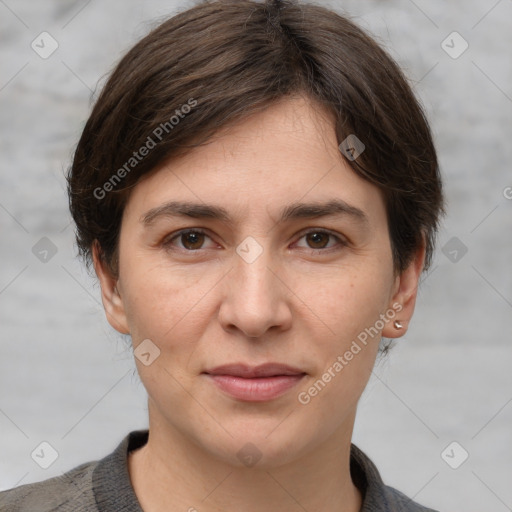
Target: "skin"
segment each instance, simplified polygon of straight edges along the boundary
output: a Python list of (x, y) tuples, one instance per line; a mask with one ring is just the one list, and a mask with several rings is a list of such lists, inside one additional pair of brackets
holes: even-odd
[[(118, 332), (131, 335), (134, 348), (148, 338), (160, 349), (160, 354), (148, 367), (135, 358), (139, 375), (147, 391), (150, 435), (147, 445), (129, 455), (129, 473), (136, 494), (145, 512), (196, 510), (202, 512), (233, 510), (256, 512), (290, 511), (357, 512), (363, 501), (349, 474), (349, 454), (357, 403), (369, 379), (378, 350), (380, 334), (391, 339), (404, 335), (414, 310), (418, 282), (424, 262), (424, 247), (419, 248), (409, 267), (399, 275), (394, 272), (384, 203), (380, 190), (354, 173), (340, 154), (331, 116), (309, 100), (299, 96), (286, 98), (234, 126), (221, 129), (209, 143), (186, 155), (165, 163), (135, 186), (123, 214), (119, 243), (120, 265), (117, 279), (107, 271), (94, 246), (93, 257), (107, 319)], [(221, 392), (202, 371), (225, 363), (243, 362), (255, 365), (270, 361), (290, 364), (308, 373), (299, 384), (277, 399), (258, 403), (239, 401)], [(403, 308), (396, 316), (405, 328), (397, 330), (391, 320), (306, 406), (298, 402), (298, 393), (309, 389), (362, 332), (395, 304)], [(366, 225), (349, 215), (276, 221), (282, 208), (293, 202), (323, 202), (337, 197), (366, 213)], [(140, 219), (150, 210), (170, 200), (212, 204), (226, 208), (233, 221), (162, 216), (147, 228)], [(262, 253), (250, 264), (237, 254), (236, 248), (250, 235), (261, 245)], [(249, 442), (262, 454), (256, 465), (248, 468), (236, 454)], [(202, 228), (207, 234), (194, 236), (171, 237), (182, 229)], [(320, 229), (330, 231), (333, 236), (310, 234)]]

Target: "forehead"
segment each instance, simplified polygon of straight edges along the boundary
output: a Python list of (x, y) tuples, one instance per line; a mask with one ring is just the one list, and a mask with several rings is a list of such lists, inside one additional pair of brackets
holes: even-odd
[(376, 187), (356, 174), (341, 154), (338, 145), (332, 116), (316, 104), (300, 97), (283, 100), (235, 124), (222, 128), (205, 144), (180, 157), (169, 159), (135, 186), (125, 210), (135, 210), (141, 223), (147, 220), (158, 207), (173, 201), (209, 205), (213, 203), (223, 208), (226, 217), (244, 216), (248, 218), (261, 210), (276, 218), (283, 218), (283, 205), (326, 202), (337, 199), (371, 218), (372, 214), (382, 214), (384, 206), (380, 192)]

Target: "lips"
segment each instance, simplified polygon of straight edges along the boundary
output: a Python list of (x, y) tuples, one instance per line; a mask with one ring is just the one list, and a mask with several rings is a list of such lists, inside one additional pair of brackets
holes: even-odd
[(285, 364), (275, 363), (268, 363), (254, 367), (238, 363), (219, 366), (203, 372), (219, 389), (233, 398), (244, 401), (255, 402), (262, 402), (274, 399), (284, 394), (293, 387), (307, 374), (303, 371)]
[(211, 375), (229, 375), (237, 377), (242, 377), (246, 379), (260, 377), (268, 377), (284, 375), (300, 375), (305, 373), (304, 371), (284, 364), (276, 363), (268, 363), (253, 367), (239, 363), (234, 364), (229, 364), (220, 366), (205, 372)]

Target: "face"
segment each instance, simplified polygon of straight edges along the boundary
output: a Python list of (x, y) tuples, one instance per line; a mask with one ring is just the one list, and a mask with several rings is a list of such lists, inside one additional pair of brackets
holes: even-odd
[[(240, 466), (248, 442), (256, 446), (263, 465), (285, 464), (306, 455), (332, 439), (350, 439), (357, 402), (371, 374), (381, 336), (396, 337), (403, 334), (413, 311), (417, 282), (423, 260), (421, 251), (409, 269), (397, 277), (394, 273), (384, 202), (379, 189), (354, 174), (340, 153), (331, 118), (317, 106), (299, 97), (282, 101), (231, 128), (220, 131), (208, 144), (161, 166), (135, 186), (123, 214), (119, 245), (119, 276), (114, 281), (94, 257), (108, 320), (118, 331), (131, 334), (135, 350), (146, 354), (135, 362), (149, 397), (150, 428), (182, 440), (218, 459)], [(397, 332), (392, 323), (398, 318), (406, 327)], [(238, 365), (233, 368), (214, 370), (222, 365)], [(270, 363), (288, 366), (262, 366)]]

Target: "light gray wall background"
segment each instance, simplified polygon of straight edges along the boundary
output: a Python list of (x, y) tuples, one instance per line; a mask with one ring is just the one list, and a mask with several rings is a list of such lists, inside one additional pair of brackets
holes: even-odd
[[(350, 14), (360, 25), (375, 34), (405, 69), (430, 116), (442, 165), (449, 211), (442, 228), (433, 268), (423, 281), (412, 326), (385, 361), (378, 365), (360, 403), (353, 440), (376, 462), (386, 482), (421, 502), (446, 512), (512, 511), (512, 228), (512, 95), (512, 1), (340, 0), (322, 3)], [(76, 258), (63, 175), (89, 111), (91, 96), (98, 81), (136, 40), (146, 33), (156, 18), (179, 11), (192, 3), (157, 0), (138, 1), (0, 0), (0, 246), (0, 490), (58, 475), (80, 463), (105, 456), (131, 430), (148, 426), (145, 392), (136, 374), (131, 352), (105, 319), (98, 289)], [(58, 452), (58, 459), (47, 469), (42, 469), (30, 455), (45, 440)], [(59, 43), (55, 52), (44, 60), (30, 45), (35, 39), (40, 53), (52, 48), (44, 30)]]

